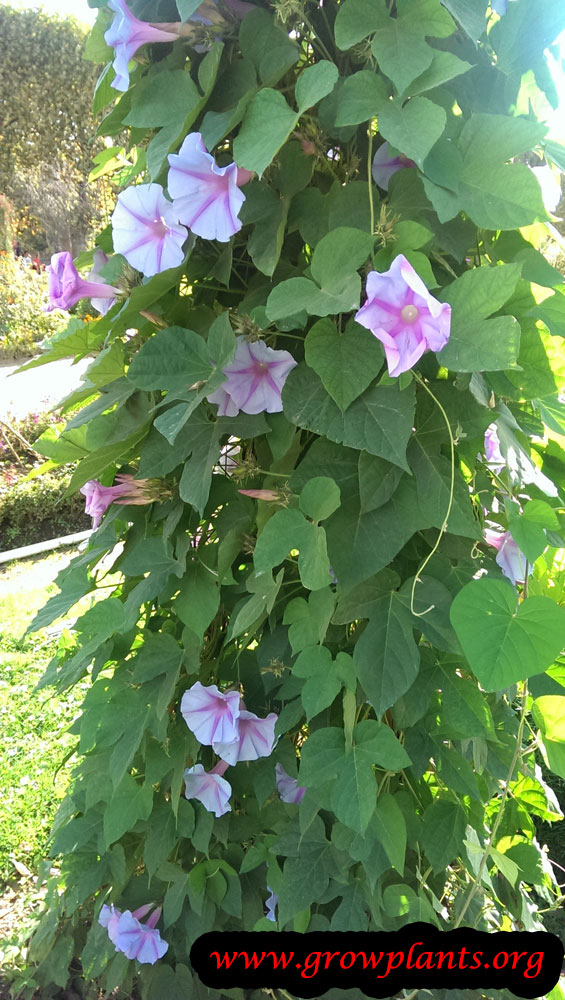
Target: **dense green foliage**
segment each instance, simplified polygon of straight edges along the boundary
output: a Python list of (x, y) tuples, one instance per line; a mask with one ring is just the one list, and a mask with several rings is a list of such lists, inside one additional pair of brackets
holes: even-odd
[(36, 353), (38, 343), (56, 332), (61, 320), (45, 313), (44, 308), (47, 301), (47, 278), (45, 274), (38, 274), (32, 267), (24, 265), (13, 255), (10, 244), (10, 250), (0, 254), (0, 361), (11, 361), (28, 357)]
[[(86, 324), (74, 318), (40, 361), (96, 353), (85, 389), (67, 403), (89, 403), (59, 436), (47, 431), (37, 446), (55, 465), (78, 460), (70, 487), (98, 478), (110, 485), (117, 470), (167, 480), (161, 503), (110, 508), (86, 551), (59, 578), (61, 591), (35, 619), (41, 628), (105, 583), (96, 564), (109, 551), (120, 582), (77, 622), (73, 640), (53, 658), (42, 683), (64, 691), (89, 675), (91, 684), (74, 728), (81, 760), (55, 823), (52, 852), (62, 860), (30, 951), (29, 985), (66, 985), (73, 956), (80, 960), (85, 979), (130, 991), (134, 979), (146, 1000), (172, 995), (209, 995), (187, 968), (191, 943), (207, 929), (271, 929), (263, 910), (270, 888), (278, 894), (278, 930), (396, 929), (416, 919), (448, 927), (534, 930), (562, 897), (532, 819), (559, 820), (561, 810), (534, 762), (539, 749), (553, 773), (565, 777), (563, 499), (565, 283), (536, 249), (547, 213), (525, 153), (565, 166), (565, 150), (549, 138), (541, 118), (556, 98), (543, 53), (565, 25), (565, 10), (551, 0), (515, 0), (499, 20), (481, 0), (327, 0), (322, 9), (307, 0), (266, 0), (203, 53), (182, 40), (144, 52), (128, 91), (116, 101), (107, 68), (96, 91), (96, 108), (109, 107), (99, 131), (113, 137), (131, 128), (127, 174), (119, 146), (97, 165), (120, 172), (120, 182), (167, 181), (167, 157), (196, 128), (221, 165), (234, 162), (258, 175), (244, 189), (243, 228), (228, 244), (194, 238), (180, 267), (137, 281), (118, 254), (106, 266), (129, 292), (102, 318)], [(180, 714), (180, 698), (196, 682), (242, 692), (248, 711), (279, 714), (272, 756), (229, 768), (233, 810), (218, 818), (182, 793), (185, 767), (215, 762), (211, 747), (200, 745)], [(388, 376), (380, 343), (353, 320), (368, 272), (385, 272), (399, 253), (407, 258), (437, 299), (452, 306), (450, 343), (395, 379)], [(209, 401), (236, 349), (236, 333), (291, 352), (297, 363), (282, 391), (283, 412), (220, 416)], [(169, 951), (154, 967), (141, 966), (115, 950), (96, 918), (104, 901), (129, 910), (152, 900), (164, 905), (161, 932)], [(483, 537), (484, 520), (511, 534), (528, 561), (524, 582), (512, 587)], [(371, 158), (384, 139), (416, 165), (393, 174), (387, 194), (370, 181)], [(300, 806), (282, 803), (275, 790), (275, 762), (308, 789)], [(484, 433), (495, 420), (503, 459), (496, 468), (484, 458)], [(171, 0), (152, 5), (151, 17), (169, 22), (177, 16)], [(102, 5), (92, 47), (96, 58), (109, 13)], [(270, 501), (241, 495), (241, 487), (274, 491)], [(223, 469), (219, 453), (229, 441), (240, 449)], [(190, 16), (197, 4), (177, 0), (180, 17)], [(110, 228), (99, 244), (112, 253)]]
[(99, 194), (96, 188), (87, 189), (86, 183), (91, 165), (95, 128), (91, 107), (92, 93), (96, 78), (92, 65), (84, 59), (86, 30), (71, 18), (65, 19), (32, 9), (23, 10), (3, 1), (0, 5), (0, 193), (9, 197), (16, 207), (19, 232), (25, 249), (52, 252), (66, 247), (76, 253), (83, 249), (98, 207)]

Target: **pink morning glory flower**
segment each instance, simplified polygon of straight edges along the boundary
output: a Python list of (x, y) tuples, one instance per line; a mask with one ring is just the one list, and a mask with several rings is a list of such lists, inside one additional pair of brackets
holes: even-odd
[(238, 725), (240, 714), (240, 694), (236, 691), (231, 691), (224, 694), (220, 692), (216, 685), (204, 686), (198, 681), (184, 693), (181, 702), (181, 713), (186, 723), (201, 744), (208, 745), (215, 743), (229, 744), (237, 742), (239, 738)]
[(249, 342), (241, 335), (237, 340), (236, 354), (232, 363), (222, 369), (227, 378), (220, 390), (207, 397), (210, 402), (218, 403), (226, 409), (225, 398), (217, 396), (219, 391), (227, 394), (236, 409), (249, 414), (256, 414), (260, 412), (281, 412), (283, 408), (281, 395), (287, 376), (297, 363), (289, 352), (273, 350), (261, 341)]
[(485, 433), (484, 444), (485, 454), (487, 461), (492, 468), (496, 472), (500, 471), (506, 464), (500, 448), (500, 441), (498, 435), (497, 424), (494, 422), (489, 425)]
[(270, 894), (265, 902), (266, 914), (266, 918), (272, 922), (276, 922), (276, 908), (278, 904), (278, 897), (268, 885), (267, 888), (269, 890)]
[(231, 793), (231, 785), (214, 769), (207, 773), (201, 763), (185, 770), (185, 798), (190, 799), (194, 798), (202, 803), (206, 810), (213, 813), (217, 818), (231, 811), (229, 800)]
[(372, 175), (375, 182), (381, 189), (388, 191), (389, 183), (392, 176), (401, 169), (417, 166), (414, 162), (402, 154), (395, 157), (390, 156), (388, 142), (384, 141), (374, 155), (372, 167)]
[(175, 209), (165, 196), (162, 185), (152, 183), (132, 186), (119, 194), (112, 218), (112, 230), (114, 249), (125, 257), (131, 265), (148, 277), (180, 265), (184, 259), (183, 245), (188, 235), (186, 228), (179, 224), (178, 215)]
[(82, 279), (77, 271), (70, 253), (66, 251), (52, 255), (51, 264), (47, 267), (48, 279), (49, 301), (46, 311), (57, 309), (69, 310), (82, 298), (89, 297), (108, 301), (111, 305), (119, 293), (118, 289), (101, 282), (96, 282)]
[(274, 730), (278, 716), (274, 713), (269, 714), (264, 720), (251, 712), (241, 709), (238, 721), (238, 742), (223, 743), (218, 741), (213, 743), (214, 752), (230, 765), (234, 765), (240, 761), (252, 761), (262, 757), (268, 757), (272, 751), (275, 737)]
[(101, 908), (98, 920), (99, 924), (107, 930), (110, 941), (115, 945), (117, 937), (117, 926), (122, 913), (123, 912), (115, 908), (113, 904), (109, 906), (105, 903)]
[[(427, 350), (440, 351), (450, 339), (451, 307), (446, 303), (441, 303), (432, 296), (410, 263), (403, 255), (399, 254), (393, 261), (389, 271), (381, 273), (372, 270), (366, 279), (367, 300), (355, 316), (357, 322), (371, 331), (383, 344), (387, 360), (389, 376), (396, 376), (410, 369)], [(231, 391), (226, 383), (226, 391)]]
[[(485, 529), (483, 534), (487, 543), (497, 549), (496, 561), (505, 576), (515, 585), (524, 581), (527, 561), (525, 556), (521, 551), (509, 531), (502, 533), (489, 529)], [(528, 569), (528, 576), (534, 571), (531, 564)]]
[(223, 385), (214, 392), (207, 396), (208, 401), (217, 405), (218, 406), (217, 415), (220, 416), (227, 416), (231, 417), (235, 416), (239, 413), (239, 409), (225, 390)]
[(281, 763), (277, 763), (275, 768), (277, 789), (280, 797), (283, 802), (291, 804), (299, 804), (302, 800), (307, 790), (305, 786), (299, 786), (297, 779), (292, 778), (285, 770)]
[[(108, 261), (108, 256), (99, 248), (94, 251), (94, 265), (88, 277), (88, 281), (95, 281), (105, 283), (103, 278), (100, 277), (100, 271)], [(112, 298), (96, 296), (91, 298), (91, 304), (101, 315), (105, 315), (116, 302), (116, 298), (114, 295)]]
[(246, 197), (238, 187), (253, 176), (247, 171), (239, 170), (235, 163), (220, 168), (204, 145), (200, 133), (196, 132), (186, 136), (178, 154), (169, 154), (168, 188), (180, 221), (190, 228), (193, 233), (205, 239), (226, 242), (243, 227), (238, 216)]
[(86, 502), (85, 513), (93, 518), (93, 528), (97, 529), (101, 522), (103, 515), (111, 503), (127, 495), (130, 491), (129, 485), (125, 484), (121, 484), (110, 487), (106, 487), (96, 480), (91, 480), (82, 486), (80, 491), (86, 498)]
[(153, 964), (167, 952), (169, 944), (161, 939), (159, 931), (154, 928), (161, 915), (161, 908), (157, 908), (143, 925), (134, 914), (127, 910), (123, 912), (118, 921), (116, 932), (116, 950), (123, 952), (129, 960), (136, 959), (141, 964)]
[(107, 6), (115, 15), (112, 24), (105, 33), (104, 37), (107, 44), (115, 50), (114, 66), (115, 78), (112, 84), (113, 88), (122, 91), (127, 91), (129, 84), (129, 63), (135, 53), (143, 44), (155, 42), (168, 42), (175, 41), (179, 35), (180, 24), (157, 24), (141, 21), (132, 14), (124, 0), (108, 0)]

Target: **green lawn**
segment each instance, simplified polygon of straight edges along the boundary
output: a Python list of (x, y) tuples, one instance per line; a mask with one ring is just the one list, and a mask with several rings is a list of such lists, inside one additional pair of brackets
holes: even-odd
[(77, 715), (82, 696), (80, 688), (55, 699), (49, 689), (36, 692), (35, 687), (57, 646), (57, 637), (47, 631), (37, 635), (24, 636), (25, 630), (35, 613), (56, 590), (52, 580), (71, 557), (67, 552), (0, 567), (0, 715), (2, 734), (0, 745), (0, 794), (3, 807), (3, 821), (0, 825), (0, 885), (16, 873), (13, 860), (34, 871), (44, 852), (52, 819), (69, 780), (73, 760), (63, 761), (77, 740), (66, 732)]

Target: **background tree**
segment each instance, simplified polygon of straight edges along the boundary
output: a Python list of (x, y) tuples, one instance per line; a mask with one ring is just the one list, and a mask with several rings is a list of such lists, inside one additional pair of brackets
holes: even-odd
[(18, 210), (21, 235), (28, 249), (52, 252), (62, 248), (77, 253), (84, 247), (93, 218), (97, 213), (98, 191), (85, 187), (95, 146), (95, 128), (91, 105), (91, 96), (96, 76), (93, 64), (84, 60), (86, 32), (76, 20), (58, 18), (36, 10), (18, 10), (0, 2), (0, 191), (13, 200)]

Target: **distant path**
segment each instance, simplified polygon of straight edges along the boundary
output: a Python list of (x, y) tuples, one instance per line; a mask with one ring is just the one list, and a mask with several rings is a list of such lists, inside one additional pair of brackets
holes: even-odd
[(31, 413), (36, 413), (51, 409), (72, 391), (80, 385), (81, 376), (91, 362), (92, 358), (87, 358), (73, 365), (71, 359), (64, 359), (11, 376), (23, 363), (5, 365), (0, 362), (0, 417), (12, 416), (19, 420)]

